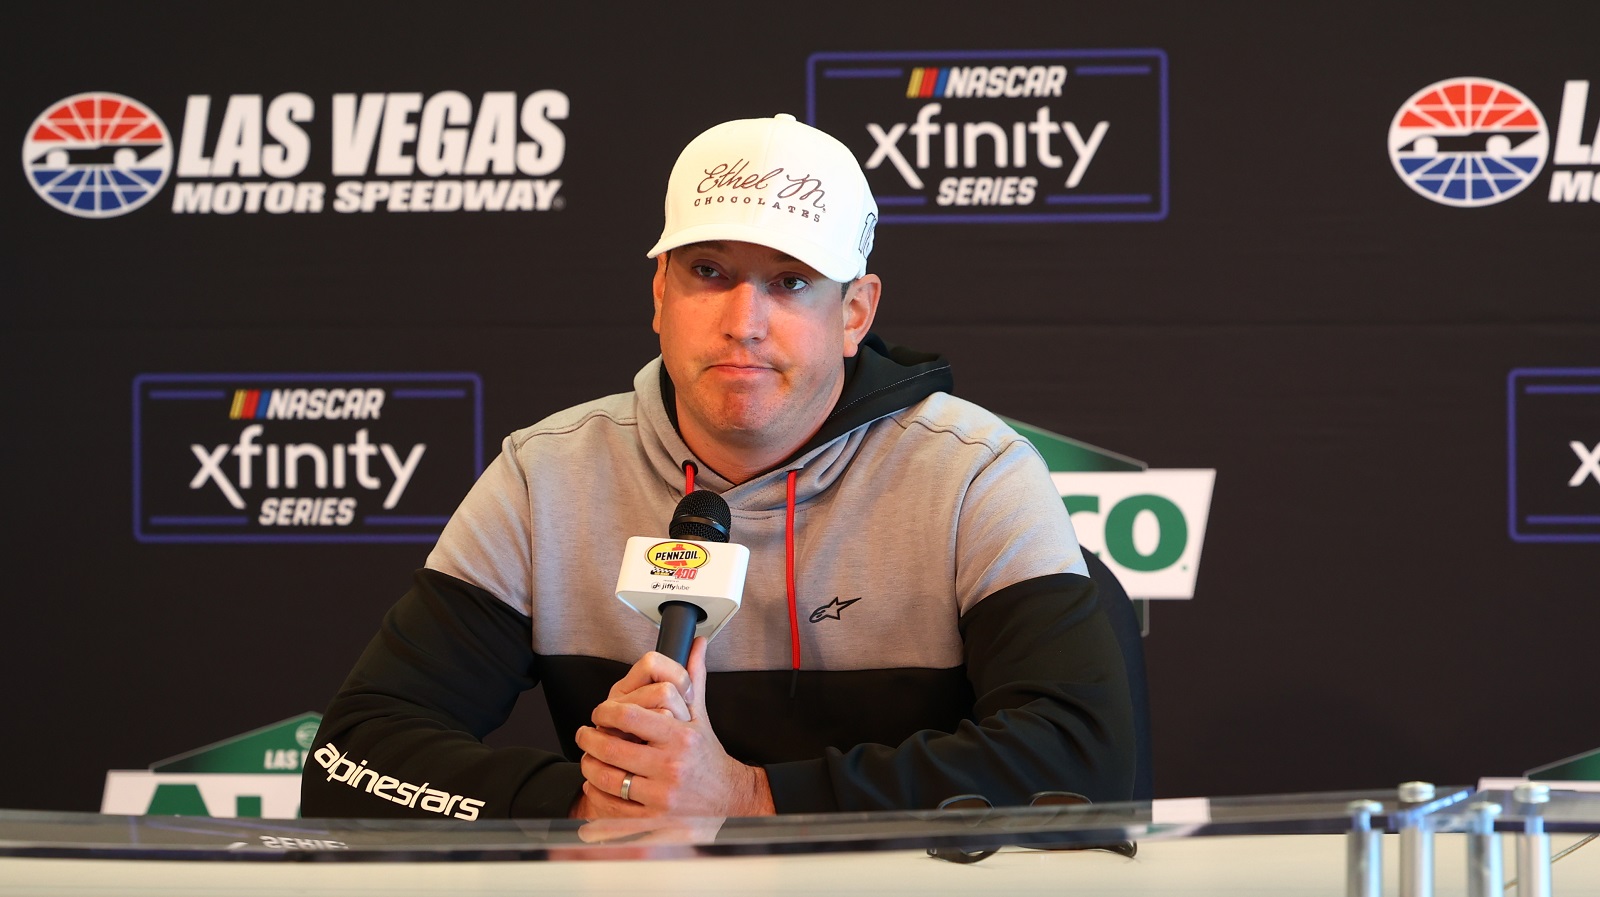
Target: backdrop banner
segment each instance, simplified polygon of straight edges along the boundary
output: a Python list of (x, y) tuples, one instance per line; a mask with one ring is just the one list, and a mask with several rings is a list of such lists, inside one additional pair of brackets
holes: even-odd
[[(5, 568), (15, 593), (0, 613), (5, 808), (95, 810), (109, 770), (123, 770), (326, 704), (503, 436), (570, 405), (620, 391), (657, 352), (649, 287), (667, 177), (680, 147), (717, 121), (787, 112), (831, 131), (858, 155), (882, 208), (870, 265), (886, 285), (875, 329), (888, 341), (949, 356), (958, 393), (1017, 423), (1044, 452), (1079, 533), (1150, 606), (1147, 642), (1157, 793), (1164, 797), (1384, 787), (1412, 779), (1468, 783), (1592, 749), (1600, 679), (1591, 673), (1600, 564), (1600, 67), (1593, 0), (1554, 0), (1512, 8), (1453, 3), (1232, 3), (790, 4), (713, 1), (636, 10), (600, 4), (162, 5), (21, 6), (4, 14), (7, 78), (0, 116), (18, 165), (0, 184), (7, 222), (0, 346)], [(536, 690), (490, 743), (555, 745)], [(208, 812), (256, 810), (249, 801), (200, 793)]]

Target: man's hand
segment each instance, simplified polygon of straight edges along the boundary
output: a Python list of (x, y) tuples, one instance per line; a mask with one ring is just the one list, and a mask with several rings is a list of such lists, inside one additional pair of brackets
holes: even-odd
[[(744, 765), (728, 756), (713, 731), (705, 706), (705, 638), (696, 638), (685, 669), (660, 653), (647, 653), (611, 690), (607, 701), (597, 707), (591, 717), (594, 727), (579, 727), (575, 742), (585, 753), (580, 763), (586, 784), (570, 815), (586, 819), (669, 815), (714, 817), (772, 815), (775, 811), (764, 769)], [(627, 801), (620, 798), (624, 779), (631, 774)]]

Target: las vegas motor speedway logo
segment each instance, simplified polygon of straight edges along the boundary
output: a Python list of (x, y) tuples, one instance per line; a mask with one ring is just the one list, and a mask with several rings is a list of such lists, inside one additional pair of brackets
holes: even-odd
[(1097, 50), (831, 52), (811, 55), (807, 64), (807, 121), (849, 145), (863, 163), (884, 223), (1084, 222), (1164, 220), (1169, 210), (1167, 56), (1159, 49)]
[(1415, 191), (1437, 202), (1465, 208), (1502, 202), (1526, 188), (1543, 168), (1548, 147), (1548, 130), (1540, 110), (1514, 87), (1485, 78), (1453, 78), (1424, 87), (1402, 105), (1390, 127), (1389, 146), (1391, 161), (1403, 180)]
[(407, 212), (547, 211), (565, 208), (561, 179), (554, 177), (564, 160), (567, 139), (559, 124), (571, 114), (567, 94), (546, 88), (521, 95), (514, 91), (488, 91), (472, 97), (458, 91), (338, 93), (320, 103), (305, 92), (188, 96), (176, 140), (158, 115), (141, 102), (112, 92), (79, 93), (50, 105), (31, 125), (23, 141), (23, 170), (36, 192), (54, 208), (83, 218), (120, 216), (150, 203), (172, 175), (171, 211), (176, 214), (273, 214)]
[(1591, 127), (1587, 113), (1589, 82), (1581, 79), (1565, 82), (1552, 154), (1549, 124), (1539, 107), (1526, 95), (1510, 85), (1485, 77), (1455, 77), (1431, 84), (1412, 95), (1395, 114), (1389, 129), (1388, 146), (1393, 169), (1412, 190), (1436, 203), (1465, 208), (1495, 205), (1523, 193), (1551, 162), (1552, 170), (1547, 199), (1554, 204), (1600, 200), (1593, 188), (1596, 166), (1600, 166), (1600, 128), (1588, 145), (1582, 139)]
[(105, 218), (123, 215), (148, 203), (165, 184), (172, 165), (172, 139), (160, 117), (138, 101), (116, 93), (81, 93), (59, 101), (41, 113), (29, 128), (23, 144), (22, 163), (30, 184), (38, 195), (57, 209), (79, 217)]
[(133, 502), (135, 539), (143, 542), (433, 542), (482, 469), (482, 414), (480, 378), (470, 373), (253, 373), (249, 374), (145, 374), (133, 383)]

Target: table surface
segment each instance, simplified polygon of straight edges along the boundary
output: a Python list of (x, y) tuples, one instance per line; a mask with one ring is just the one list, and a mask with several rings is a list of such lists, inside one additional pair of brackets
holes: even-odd
[[(1339, 834), (1184, 838), (1143, 842), (1134, 860), (1101, 851), (1050, 852), (1010, 847), (977, 864), (959, 865), (934, 859), (917, 850), (655, 860), (622, 858), (491, 862), (269, 862), (0, 858), (0, 897), (23, 895), (230, 895), (416, 895), (437, 894), (640, 895), (827, 895), (831, 897), (886, 897), (893, 894), (1120, 895), (1172, 894), (1193, 897), (1267, 895), (1345, 895), (1345, 837)], [(1600, 895), (1600, 840), (1558, 861), (1551, 872), (1555, 896)], [(1435, 893), (1441, 896), (1466, 894), (1465, 835), (1443, 834), (1436, 836)], [(1385, 893), (1398, 894), (1399, 836), (1384, 836)], [(1504, 835), (1506, 879), (1516, 877), (1515, 840)], [(1582, 840), (1578, 834), (1552, 836), (1555, 851)]]

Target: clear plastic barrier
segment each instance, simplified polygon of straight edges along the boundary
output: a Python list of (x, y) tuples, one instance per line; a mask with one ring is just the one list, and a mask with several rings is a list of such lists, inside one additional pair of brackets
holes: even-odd
[[(1467, 788), (1442, 788), (1426, 803), (1406, 803), (1394, 791), (1311, 794), (1146, 803), (786, 816), (758, 818), (580, 822), (565, 820), (476, 821), (263, 820), (0, 811), (0, 856), (143, 859), (358, 860), (402, 861), (657, 858), (917, 849), (926, 847), (993, 848), (1003, 846), (1081, 848), (1199, 836), (1315, 833), (1334, 834), (1351, 830), (1353, 802), (1371, 801), (1370, 826), (1393, 830), (1397, 820), (1426, 814), (1445, 827), (1464, 826), (1461, 810), (1473, 792)], [(1548, 805), (1546, 817), (1551, 826), (1586, 823), (1600, 829), (1600, 801), (1568, 801), (1564, 796)]]
[(1600, 832), (1600, 792), (1565, 790), (1555, 787), (1544, 789), (1534, 787), (1521, 794), (1521, 789), (1493, 789), (1474, 792), (1469, 799), (1441, 808), (1430, 816), (1430, 826), (1437, 832), (1471, 832), (1477, 830), (1485, 815), (1481, 805), (1489, 804), (1497, 808), (1490, 812), (1495, 830), (1503, 832), (1522, 832), (1531, 829), (1552, 833), (1579, 833)]

